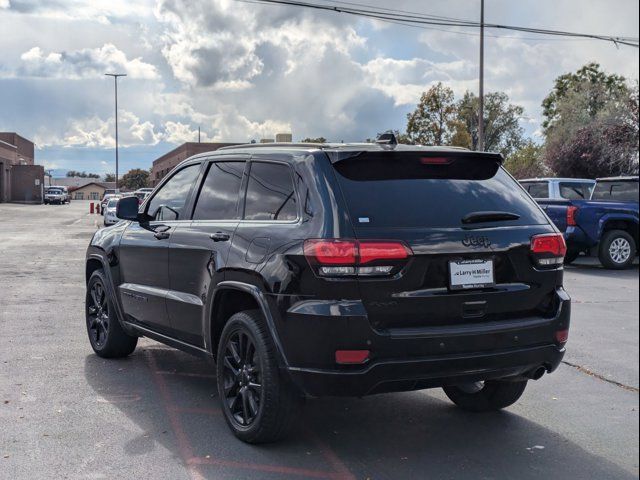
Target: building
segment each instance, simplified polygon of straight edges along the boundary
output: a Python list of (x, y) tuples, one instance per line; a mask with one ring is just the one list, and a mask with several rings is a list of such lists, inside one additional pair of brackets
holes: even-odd
[(182, 161), (196, 154), (216, 150), (223, 147), (228, 146), (238, 145), (238, 143), (207, 143), (187, 142), (153, 161), (150, 182), (152, 187), (155, 187), (160, 181), (168, 173), (178, 164)]
[(44, 167), (34, 163), (34, 143), (14, 132), (0, 132), (0, 202), (42, 203), (44, 188)]
[(47, 186), (51, 185), (54, 186), (65, 186), (69, 188), (78, 188), (93, 182), (99, 181), (99, 178), (81, 177), (57, 177), (51, 178), (50, 176), (47, 182)]
[(293, 138), (291, 133), (278, 133), (275, 138), (275, 142), (278, 143), (291, 143)]
[(79, 187), (70, 187), (69, 190), (70, 196), (72, 200), (102, 200), (106, 189), (115, 189), (116, 187), (115, 182), (98, 182), (94, 181)]

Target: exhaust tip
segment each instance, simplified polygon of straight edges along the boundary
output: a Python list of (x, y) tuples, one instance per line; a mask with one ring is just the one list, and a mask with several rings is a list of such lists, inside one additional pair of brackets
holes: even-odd
[(526, 377), (533, 380), (537, 380), (541, 378), (546, 372), (546, 368), (542, 366), (541, 366), (527, 373)]

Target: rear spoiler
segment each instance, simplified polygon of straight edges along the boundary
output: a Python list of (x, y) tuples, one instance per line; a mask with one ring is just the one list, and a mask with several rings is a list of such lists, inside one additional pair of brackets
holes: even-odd
[(325, 150), (332, 163), (335, 163), (356, 158), (360, 158), (368, 154), (380, 156), (388, 157), (389, 161), (411, 154), (419, 155), (424, 158), (446, 158), (457, 159), (455, 158), (476, 159), (479, 161), (486, 161), (495, 162), (501, 165), (504, 163), (504, 158), (500, 153), (471, 151), (466, 149), (448, 148), (437, 149), (433, 147), (419, 147), (408, 145), (398, 144), (394, 149), (390, 150), (377, 149), (375, 148), (363, 150)]

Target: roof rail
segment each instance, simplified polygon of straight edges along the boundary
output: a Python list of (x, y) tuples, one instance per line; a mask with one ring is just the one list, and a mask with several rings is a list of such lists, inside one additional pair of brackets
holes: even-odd
[(321, 148), (330, 146), (329, 144), (315, 143), (309, 143), (275, 142), (270, 143), (252, 143), (221, 147), (216, 151), (233, 149), (252, 148), (286, 147), (303, 148)]

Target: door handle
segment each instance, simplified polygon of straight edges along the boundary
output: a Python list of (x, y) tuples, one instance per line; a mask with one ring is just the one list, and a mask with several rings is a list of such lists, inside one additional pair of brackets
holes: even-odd
[(215, 242), (227, 241), (230, 239), (230, 235), (226, 233), (222, 232), (217, 232), (209, 235), (210, 238)]
[(170, 237), (170, 233), (167, 231), (161, 231), (154, 233), (154, 237), (157, 239), (161, 240), (163, 239), (167, 239)]

